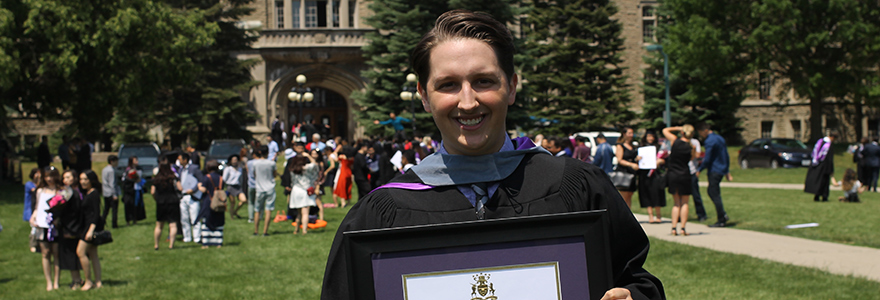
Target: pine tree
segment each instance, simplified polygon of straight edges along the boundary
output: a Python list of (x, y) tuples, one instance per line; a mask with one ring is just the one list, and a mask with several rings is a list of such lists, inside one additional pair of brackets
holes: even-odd
[(624, 41), (620, 38), (621, 25), (610, 17), (618, 11), (612, 2), (605, 0), (564, 0), (560, 1), (536, 1), (526, 20), (528, 26), (524, 26), (527, 34), (526, 46), (528, 55), (535, 61), (524, 68), (524, 86), (529, 86), (531, 101), (527, 104), (532, 117), (547, 122), (532, 125), (540, 127), (543, 134), (568, 134), (590, 128), (598, 128), (630, 123), (635, 115), (627, 109), (628, 98), (622, 64), (621, 53)]
[[(406, 81), (407, 74), (412, 73), (409, 63), (411, 53), (423, 35), (432, 28), (437, 17), (450, 9), (464, 9), (487, 12), (503, 23), (512, 23), (515, 10), (512, 0), (479, 1), (462, 1), (458, 0), (440, 1), (420, 0), (416, 1), (396, 0), (376, 0), (369, 7), (375, 14), (366, 19), (367, 24), (378, 30), (366, 36), (370, 43), (362, 49), (367, 60), (368, 69), (360, 74), (367, 79), (367, 86), (364, 92), (356, 92), (352, 96), (361, 108), (357, 113), (358, 123), (365, 127), (368, 135), (390, 136), (394, 131), (388, 126), (373, 124), (373, 120), (386, 120), (391, 112), (406, 118), (412, 118), (411, 102), (401, 100), (399, 95)], [(430, 113), (425, 113), (421, 103), (417, 102), (415, 108), (416, 128), (419, 133), (439, 136)]]

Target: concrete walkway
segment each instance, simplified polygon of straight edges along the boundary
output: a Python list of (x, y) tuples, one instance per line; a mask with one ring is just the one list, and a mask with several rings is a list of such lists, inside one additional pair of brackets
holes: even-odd
[[(803, 184), (792, 184), (770, 183), (753, 183), (735, 182), (722, 181), (720, 184), (721, 188), (748, 188), (771, 189), (801, 190), (805, 189)], [(698, 184), (702, 187), (707, 187), (709, 183), (702, 179)], [(832, 189), (834, 188), (832, 185)]]
[(687, 229), (690, 236), (671, 236), (671, 222), (665, 218), (661, 224), (649, 224), (647, 215), (635, 214), (648, 236), (679, 243), (725, 252), (748, 255), (755, 257), (800, 266), (816, 268), (835, 274), (846, 275), (852, 275), (880, 282), (880, 249), (845, 245), (785, 236), (732, 228), (711, 228), (704, 224), (693, 222), (688, 222)]

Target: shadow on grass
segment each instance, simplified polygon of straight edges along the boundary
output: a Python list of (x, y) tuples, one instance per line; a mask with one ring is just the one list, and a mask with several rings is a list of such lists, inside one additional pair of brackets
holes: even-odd
[(5, 284), (5, 283), (13, 281), (13, 278), (0, 278), (0, 284)]
[(128, 281), (120, 280), (103, 280), (102, 283), (103, 287), (110, 287), (123, 286), (128, 285)]

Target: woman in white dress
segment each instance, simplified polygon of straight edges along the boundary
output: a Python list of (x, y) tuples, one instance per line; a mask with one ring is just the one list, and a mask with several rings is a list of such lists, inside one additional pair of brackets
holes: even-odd
[[(61, 189), (62, 180), (58, 170), (51, 166), (43, 169), (41, 177), (43, 179), (38, 184), (36, 191), (36, 208), (33, 212), (29, 222), (31, 226), (37, 228), (39, 242), (42, 253), (42, 265), (43, 271), (46, 281), (46, 290), (49, 291), (59, 288), (60, 271), (59, 260), (59, 250), (57, 240), (57, 234), (51, 225), (47, 211), (50, 207), (49, 202)], [(52, 275), (54, 266), (54, 278)]]
[(295, 222), (296, 229), (294, 231), (295, 235), (301, 227), (303, 235), (307, 233), (307, 226), (309, 219), (309, 208), (316, 205), (316, 182), (319, 176), (320, 169), (315, 160), (311, 155), (299, 155), (291, 159), (291, 163), (288, 166), (288, 170), (291, 174), (291, 191), (288, 202), (290, 210), (299, 209), (299, 213)]

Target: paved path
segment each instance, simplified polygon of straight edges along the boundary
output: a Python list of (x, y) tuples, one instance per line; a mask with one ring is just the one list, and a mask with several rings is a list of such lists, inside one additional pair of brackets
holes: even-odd
[(691, 236), (671, 236), (671, 222), (665, 218), (662, 224), (649, 224), (647, 215), (634, 214), (648, 235), (660, 239), (725, 252), (748, 255), (754, 257), (795, 265), (816, 268), (840, 275), (852, 275), (880, 282), (880, 249), (845, 245), (839, 244), (730, 228), (711, 228), (703, 224), (688, 221), (687, 228)]
[[(723, 188), (749, 188), (772, 189), (803, 190), (804, 186), (803, 184), (792, 184), (770, 183), (753, 183), (735, 182), (722, 181), (720, 185)], [(702, 187), (707, 187), (709, 183), (702, 179), (698, 184)]]

